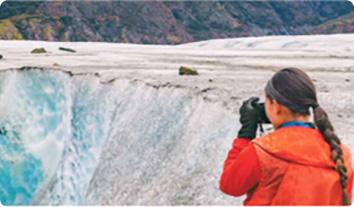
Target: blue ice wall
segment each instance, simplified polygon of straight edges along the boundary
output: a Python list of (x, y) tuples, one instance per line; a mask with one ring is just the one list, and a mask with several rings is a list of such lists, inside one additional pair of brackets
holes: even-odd
[[(209, 180), (212, 185), (217, 184), (217, 170), (221, 169), (222, 161), (216, 158), (224, 158), (226, 152), (216, 149), (220, 146), (230, 142), (235, 133), (234, 117), (226, 111), (220, 111), (220, 107), (215, 104), (207, 104), (188, 90), (148, 85), (143, 82), (123, 78), (109, 83), (100, 83), (101, 79), (91, 74), (72, 76), (64, 71), (32, 69), (26, 70), (9, 70), (0, 72), (0, 202), (7, 205), (22, 205), (37, 204), (52, 205), (103, 204), (107, 203), (122, 204), (165, 204), (188, 204), (199, 203), (195, 199), (200, 199), (193, 192), (199, 192), (201, 182)], [(206, 192), (212, 193), (219, 190), (214, 186), (205, 186)], [(169, 176), (174, 175), (178, 176), (174, 180)]]
[(19, 72), (14, 70), (0, 73), (0, 177), (0, 199), (2, 203), (6, 205), (10, 204), (23, 205), (31, 204), (39, 188), (49, 181), (62, 157), (63, 147), (70, 134), (67, 130), (70, 113), (69, 107), (70, 103), (70, 86), (65, 83), (66, 79), (65, 75), (57, 72), (34, 71), (32, 70)]

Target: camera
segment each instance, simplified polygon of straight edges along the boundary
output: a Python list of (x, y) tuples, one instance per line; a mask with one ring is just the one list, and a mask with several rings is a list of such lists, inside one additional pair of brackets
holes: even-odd
[(266, 114), (265, 109), (265, 105), (264, 103), (260, 103), (256, 101), (254, 101), (253, 103), (252, 101), (252, 106), (258, 110), (259, 112), (259, 118), (258, 122), (261, 124), (267, 124), (271, 123)]

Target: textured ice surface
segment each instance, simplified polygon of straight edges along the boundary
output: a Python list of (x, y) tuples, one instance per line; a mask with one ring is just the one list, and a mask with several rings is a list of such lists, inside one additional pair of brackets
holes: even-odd
[[(213, 192), (218, 191), (218, 180), (222, 165), (220, 158), (227, 152), (215, 150), (223, 143), (230, 140), (235, 133), (234, 117), (215, 103), (207, 103), (198, 96), (194, 96), (190, 91), (169, 86), (157, 87), (150, 86), (143, 82), (121, 79), (110, 83), (102, 84), (99, 78), (92, 75), (77, 75), (72, 77), (66, 73), (58, 71), (34, 69), (36, 70), (13, 70), (0, 72), (1, 86), (1, 101), (0, 150), (2, 159), (0, 163), (1, 183), (0, 197), (3, 204), (97, 204), (104, 203), (127, 204), (174, 204), (205, 203), (205, 198), (215, 196)], [(214, 189), (209, 194), (201, 193), (208, 188)], [(210, 168), (211, 172), (207, 172), (202, 169)]]
[(2, 204), (30, 204), (36, 194), (36, 191), (52, 177), (62, 159), (62, 153), (66, 142), (70, 137), (70, 109), (71, 105), (70, 86), (65, 76), (60, 72), (54, 72), (28, 71), (24, 72), (12, 71), (0, 72), (0, 127), (1, 131), (0, 148), (1, 159), (0, 164), (1, 184), (0, 193)]

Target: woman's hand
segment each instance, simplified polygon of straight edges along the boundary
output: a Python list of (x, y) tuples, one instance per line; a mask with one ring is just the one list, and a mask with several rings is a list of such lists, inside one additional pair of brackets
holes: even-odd
[(252, 97), (245, 101), (244, 101), (240, 109), (240, 122), (242, 126), (238, 133), (238, 137), (241, 138), (245, 138), (252, 139), (256, 137), (257, 128), (258, 122), (259, 124), (260, 110), (256, 107), (255, 107), (258, 103), (260, 98), (256, 97)]

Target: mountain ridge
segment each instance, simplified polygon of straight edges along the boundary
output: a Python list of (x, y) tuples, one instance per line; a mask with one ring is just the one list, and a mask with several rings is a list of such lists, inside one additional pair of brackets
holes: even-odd
[[(317, 34), (328, 33), (328, 29), (321, 30), (324, 26), (319, 26), (332, 21), (354, 12), (354, 8), (350, 1), (326, 2), (311, 1), (305, 2), (271, 1), (267, 2), (166, 2), (161, 1), (151, 2), (117, 2), (113, 1), (99, 2), (27, 2), (5, 1), (0, 8), (0, 39), (18, 39), (56, 41), (97, 41), (148, 44), (177, 44), (210, 39), (255, 36)], [(351, 26), (349, 31), (346, 28), (345, 32), (354, 32)], [(341, 33), (340, 28), (332, 32)]]

